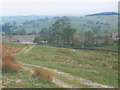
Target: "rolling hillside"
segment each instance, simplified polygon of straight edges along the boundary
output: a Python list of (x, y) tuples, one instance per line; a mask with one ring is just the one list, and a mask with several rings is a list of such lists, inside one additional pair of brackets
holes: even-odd
[[(104, 13), (102, 14), (94, 14), (81, 17), (77, 16), (69, 16), (69, 17), (71, 21), (71, 25), (72, 27), (77, 29), (77, 33), (79, 33), (94, 29), (99, 29), (99, 33), (103, 33), (106, 31), (104, 30), (109, 30), (109, 32), (116, 33), (118, 32), (118, 15), (114, 14), (108, 15), (111, 13), (107, 14), (109, 13), (106, 14)], [(3, 23), (4, 23), (8, 22), (12, 24), (12, 23), (16, 23), (16, 29), (15, 27), (14, 31), (18, 31), (22, 29), (23, 28), (25, 29), (27, 33), (29, 33), (33, 31), (33, 30), (37, 32), (40, 32), (41, 29), (46, 27), (47, 28), (48, 28), (54, 23), (57, 18), (61, 18), (57, 16), (38, 16), (32, 15), (30, 16), (23, 16), (3, 17)]]
[(102, 13), (90, 14), (85, 16), (90, 16), (103, 15), (118, 15), (118, 13), (114, 12), (102, 12)]
[[(113, 88), (113, 87), (117, 88), (118, 86), (118, 53), (110, 52), (104, 52), (85, 50), (79, 50), (67, 48), (63, 48), (53, 47), (48, 45), (44, 45), (30, 46), (31, 45), (26, 46), (21, 44), (20, 47), (18, 45), (20, 44), (18, 44), (12, 43), (14, 44), (4, 43), (4, 45), (6, 45), (14, 47), (18, 46), (18, 47), (17, 48), (21, 48), (22, 45), (23, 49), (20, 52), (15, 54), (16, 59), (17, 59), (21, 66), (22, 67), (20, 72), (15, 74), (3, 73), (3, 87), (6, 88), (31, 88), (35, 87), (33, 88), (68, 88)], [(33, 78), (34, 71), (36, 68), (37, 67), (41, 67), (45, 69), (50, 70), (54, 72), (53, 79), (51, 82), (47, 82), (43, 79), (42, 78), (38, 80), (34, 77)]]

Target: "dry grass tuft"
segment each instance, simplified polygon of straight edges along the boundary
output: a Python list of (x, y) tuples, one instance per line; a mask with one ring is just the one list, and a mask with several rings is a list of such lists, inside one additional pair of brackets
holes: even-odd
[(107, 63), (103, 62), (99, 65), (102, 67), (107, 67), (108, 66)]
[[(8, 52), (11, 53), (17, 53), (19, 50), (19, 48), (16, 48), (10, 47), (6, 45), (2, 45), (2, 52), (4, 53)], [(5, 50), (6, 52), (4, 52)]]
[(59, 62), (65, 62), (65, 60), (63, 59), (58, 59)]
[(21, 67), (20, 66), (18, 62), (15, 58), (11, 53), (11, 48), (6, 45), (3, 45), (2, 48), (2, 72), (8, 73), (12, 73), (15, 72), (15, 73), (19, 71)]
[(40, 67), (38, 69), (37, 67), (34, 71), (34, 75), (36, 78), (37, 79), (43, 79), (45, 81), (52, 81), (53, 77), (53, 72), (46, 69), (44, 69)]
[(44, 59), (47, 57), (43, 56), (41, 57)]
[(114, 64), (113, 63), (112, 68), (117, 70), (118, 68), (118, 64)]

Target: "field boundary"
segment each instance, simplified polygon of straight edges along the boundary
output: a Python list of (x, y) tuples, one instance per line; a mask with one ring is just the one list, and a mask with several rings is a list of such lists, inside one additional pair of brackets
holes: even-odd
[(97, 49), (87, 48), (83, 48), (71, 46), (58, 45), (51, 45), (49, 46), (60, 47), (65, 48), (78, 49), (85, 50), (98, 51), (108, 52), (112, 52), (119, 53), (120, 51), (118, 50), (119, 51), (113, 50), (109, 50), (105, 49), (107, 50), (103, 49)]

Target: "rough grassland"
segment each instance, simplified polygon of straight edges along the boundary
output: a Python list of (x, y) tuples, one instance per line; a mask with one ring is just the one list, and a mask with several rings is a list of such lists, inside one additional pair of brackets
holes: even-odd
[[(32, 73), (26, 70), (25, 67), (21, 65), (21, 67), (22, 67), (18, 73), (2, 73), (2, 88), (58, 88), (56, 85), (50, 82), (47, 82), (43, 80), (36, 80), (36, 78), (34, 78)], [(21, 48), (23, 47), (24, 48), (25, 45), (23, 44), (18, 44), (8, 43), (4, 43), (5, 45), (8, 44), (7, 45), (19, 48), (23, 49)], [(11, 65), (13, 65), (13, 63), (8, 63)], [(3, 53), (5, 53), (4, 51)]]
[(82, 50), (75, 50), (64, 48), (59, 48), (48, 46), (35, 46), (30, 52), (26, 54), (20, 54), (17, 56), (18, 60), (22, 61), (22, 62), (36, 65), (40, 65), (42, 66), (51, 68), (68, 73), (72, 74), (70, 75), (86, 78), (94, 82), (96, 82), (107, 85), (115, 87), (118, 87), (118, 72), (117, 68), (118, 62), (118, 55), (117, 53), (107, 52), (102, 52)]
[(25, 47), (25, 44), (19, 43), (14, 43), (2, 42), (2, 45), (7, 45), (11, 47), (18, 48), (19, 48), (19, 51)]
[(36, 80), (36, 79), (32, 77), (32, 74), (29, 74), (31, 73), (24, 70), (21, 70), (21, 72), (17, 74), (12, 75), (14, 74), (4, 74), (2, 78), (3, 78), (3, 82), (2, 80), (3, 84), (3, 88), (59, 88), (54, 85), (55, 84), (49, 83), (47, 81), (47, 83), (43, 81)]

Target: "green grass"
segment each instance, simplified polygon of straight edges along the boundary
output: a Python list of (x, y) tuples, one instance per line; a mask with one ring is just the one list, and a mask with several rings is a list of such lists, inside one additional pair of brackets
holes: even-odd
[[(76, 76), (86, 78), (93, 81), (93, 82), (97, 82), (103, 84), (111, 86), (118, 87), (118, 70), (113, 68), (113, 66), (116, 66), (118, 62), (118, 55), (117, 53), (107, 52), (102, 52), (82, 50), (76, 50), (75, 52), (70, 50), (71, 49), (64, 48), (60, 48), (48, 46), (47, 45), (45, 46), (37, 46), (32, 49), (31, 50), (29, 53), (25, 54), (20, 54), (17, 56), (18, 60), (22, 61), (22, 62), (36, 65), (40, 65), (46, 67), (59, 70), (70, 74), (74, 76)], [(103, 64), (105, 64), (105, 66), (100, 66)]]
[(110, 46), (106, 46), (94, 47), (89, 47), (92, 49), (100, 49), (105, 48), (102, 50), (107, 50), (118, 51), (118, 46), (112, 46), (114, 45)]
[(58, 74), (56, 74), (56, 78), (64, 82), (65, 83), (66, 83), (76, 88), (76, 87), (79, 88), (89, 88), (92, 87), (84, 84), (83, 84), (76, 80), (71, 80), (66, 78), (68, 77)]
[[(83, 84), (76, 80), (71, 80), (67, 78), (69, 77), (56, 73), (54, 73), (54, 77), (57, 79), (61, 80), (61, 81), (74, 87), (81, 88), (90, 88), (91, 86)], [(28, 69), (34, 70), (37, 68), (33, 66), (28, 66), (24, 65), (25, 68), (30, 68)]]
[[(30, 52), (26, 54), (21, 53), (15, 57), (17, 57), (17, 60), (27, 63), (35, 65), (39, 65), (41, 66), (50, 68), (58, 70), (64, 72), (68, 73), (74, 76), (86, 78), (94, 82), (96, 82), (110, 86), (118, 87), (118, 72), (117, 68), (113, 68), (113, 66), (116, 66), (118, 62), (118, 53), (107, 52), (103, 52), (83, 50), (79, 50), (73, 51), (71, 49), (63, 48), (53, 47), (46, 45), (39, 46), (36, 46), (30, 50)], [(29, 87), (33, 88), (50, 87), (57, 87), (53, 84), (44, 82), (45, 81), (36, 81), (29, 72), (23, 70), (18, 74), (13, 75), (11, 74), (3, 74), (3, 81), (7, 82), (7, 78), (14, 81), (11, 81), (11, 83), (8, 83), (4, 86), (6, 87)], [(71, 85), (71, 84), (76, 87), (89, 88), (90, 86), (82, 84), (79, 82), (70, 80), (65, 77), (58, 74), (56, 74), (55, 77), (61, 80), (66, 83)], [(23, 45), (16, 43), (5, 43), (4, 41), (4, 44), (6, 44), (10, 46), (24, 48), (25, 45)], [(16, 80), (21, 80), (21, 79), (25, 81), (19, 83), (21, 84), (16, 83)], [(31, 68), (33, 67), (28, 67)], [(30, 81), (32, 80), (33, 82)], [(37, 84), (32, 84), (35, 83)], [(24, 85), (25, 83), (25, 86)]]
[[(2, 77), (3, 83), (4, 81), (3, 87), (6, 88), (59, 88), (52, 83), (48, 82), (46, 82), (41, 80), (37, 80), (33, 77), (31, 73), (24, 70), (20, 70), (22, 71), (17, 74), (7, 74), (3, 73)], [(21, 80), (20, 82), (16, 82), (20, 80)]]
[[(60, 88), (58, 87), (54, 84), (52, 82), (48, 82), (41, 79), (42, 80), (36, 80), (35, 77), (32, 76), (34, 75), (29, 72), (22, 69), (20, 72), (15, 74), (16, 73), (9, 74), (11, 73), (2, 73), (2, 76), (3, 88)], [(24, 45), (26, 44), (14, 43), (3, 42), (2, 44), (4, 45), (8, 45), (9, 46), (18, 48), (22, 49), (26, 46)], [(28, 44), (26, 49), (30, 48), (30, 44), (29, 46)], [(27, 67), (30, 69), (31, 69), (31, 67)], [(19, 81), (20, 80), (20, 82), (16, 82)], [(23, 65), (22, 68), (24, 67)]]

